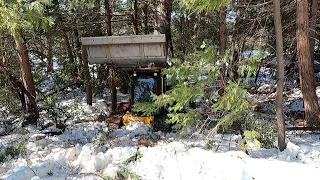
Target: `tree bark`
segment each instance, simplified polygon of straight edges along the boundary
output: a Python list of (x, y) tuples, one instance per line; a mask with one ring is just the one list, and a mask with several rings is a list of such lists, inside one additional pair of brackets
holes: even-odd
[(88, 65), (88, 58), (87, 51), (85, 46), (82, 46), (82, 55), (83, 63), (83, 67), (85, 78), (86, 95), (86, 100), (88, 105), (92, 106), (92, 91), (91, 78)]
[(317, 36), (316, 29), (316, 25), (318, 17), (318, 6), (319, 0), (311, 0), (311, 4), (310, 17), (310, 51), (311, 55), (312, 63), (314, 63), (314, 56), (315, 40)]
[(153, 10), (154, 14), (153, 23), (154, 30), (153, 34), (157, 34), (161, 33), (161, 20), (163, 19), (164, 15), (163, 16), (164, 11), (162, 10), (165, 9), (161, 6), (163, 6), (163, 1), (165, 0), (157, 0), (159, 1), (154, 1), (154, 6), (155, 6)]
[(104, 89), (106, 86), (105, 82), (104, 84), (106, 77), (108, 77), (108, 71), (106, 71), (107, 67), (105, 64), (100, 64), (98, 65), (97, 66), (97, 72), (96, 70), (97, 78), (97, 82), (96, 84), (99, 89)]
[(48, 48), (47, 59), (47, 71), (48, 73), (53, 72), (53, 51), (52, 47), (53, 45), (53, 41), (52, 37), (49, 36), (51, 35), (47, 35), (47, 44)]
[[(94, 19), (92, 20), (96, 21), (99, 21), (100, 19), (100, 12), (101, 0), (94, 0), (94, 8), (91, 10), (93, 10), (92, 14), (93, 12)], [(102, 24), (100, 23), (96, 23), (93, 28), (92, 33), (93, 36), (103, 36), (104, 34), (102, 30)], [(81, 47), (80, 48), (81, 50)]]
[(131, 0), (132, 6), (133, 15), (132, 13), (133, 27), (133, 31), (134, 35), (138, 35), (139, 34), (138, 23), (138, 11), (137, 4), (137, 0)]
[(78, 68), (78, 73), (82, 80), (83, 76), (83, 63), (81, 51), (82, 51), (81, 48), (81, 44), (78, 30), (75, 28), (73, 32), (74, 32), (75, 46), (77, 60)]
[(28, 97), (27, 108), (28, 112), (32, 113), (32, 117), (33, 117), (30, 123), (35, 124), (36, 124), (39, 114), (35, 99), (36, 99), (36, 94), (35, 89), (32, 72), (31, 71), (31, 67), (27, 49), (23, 39), (20, 32), (16, 31), (13, 35), (15, 40), (16, 46), (16, 50), (17, 50), (20, 62), (20, 66), (22, 75), (23, 84), (26, 90), (30, 96)]
[(105, 10), (106, 18), (107, 32), (107, 36), (112, 36), (112, 23), (111, 25), (112, 14), (110, 6), (110, 4), (109, 0), (105, 0)]
[(169, 52), (168, 51), (169, 56), (174, 57), (174, 51), (172, 39), (171, 26), (171, 19), (173, 4), (173, 0), (165, 0), (164, 9), (165, 7), (166, 17), (166, 32), (168, 48)]
[(220, 23), (219, 30), (219, 40), (220, 46), (219, 51), (222, 58), (225, 54), (227, 42), (227, 33), (226, 16), (226, 6), (224, 6), (220, 9), (219, 16), (219, 25)]
[(174, 57), (174, 52), (172, 40), (171, 25), (171, 21), (172, 7), (173, 3), (172, 0), (160, 0), (158, 5), (156, 9), (157, 9), (157, 12), (155, 20), (155, 34), (160, 34), (158, 33), (164, 34), (166, 35), (167, 51), (169, 53), (167, 53), (170, 57)]
[(20, 61), (20, 66), (22, 74), (23, 80), (24, 85), (26, 88), (35, 99), (36, 95), (35, 90), (32, 73), (27, 50), (25, 45), (24, 43), (16, 42), (16, 48), (18, 52)]
[(285, 124), (283, 116), (283, 96), (284, 74), (284, 64), (283, 45), (282, 28), (281, 17), (280, 4), (280, 0), (273, 0), (274, 8), (274, 20), (275, 24), (276, 44), (277, 66), (277, 88), (276, 105), (277, 127), (278, 144), (278, 148), (282, 151), (286, 148), (285, 137)]
[(114, 112), (117, 106), (117, 97), (116, 82), (116, 72), (115, 68), (110, 68), (109, 71), (111, 83), (111, 108), (113, 112)]
[(238, 78), (238, 71), (239, 55), (239, 48), (237, 46), (237, 40), (233, 39), (231, 50), (232, 51), (231, 60), (229, 65), (230, 67), (229, 66), (229, 71), (230, 79), (235, 82)]
[[(0, 42), (2, 55), (1, 61), (2, 59), (2, 65), (6, 67), (7, 67), (6, 52), (5, 45), (5, 41), (1, 36), (0, 38)], [(0, 36), (2, 35), (1, 33)]]
[(297, 50), (299, 65), (299, 73), (301, 89), (303, 97), (305, 112), (305, 117), (308, 125), (318, 124), (318, 108), (319, 110), (318, 99), (315, 89), (314, 74), (313, 64), (311, 60), (310, 53), (310, 40), (309, 31), (308, 4), (308, 0), (297, 0), (297, 14), (296, 12), (297, 18)]
[[(111, 108), (114, 113), (115, 108), (116, 110), (117, 104), (117, 98), (116, 81), (116, 73), (114, 68), (110, 68), (109, 70), (109, 74), (111, 83)], [(112, 23), (111, 25), (112, 12), (110, 7), (109, 0), (105, 0), (105, 6), (106, 16), (107, 30), (107, 34), (108, 36), (112, 36)]]
[(63, 31), (63, 37), (64, 41), (67, 54), (69, 60), (72, 67), (73, 75), (75, 79), (78, 79), (78, 73), (77, 68), (74, 57), (71, 45), (69, 39), (69, 38), (66, 32), (65, 31), (64, 29)]
[(142, 4), (142, 23), (141, 27), (142, 25), (142, 30), (145, 35), (149, 34), (148, 25), (148, 5), (147, 1), (143, 1)]
[(238, 37), (237, 30), (240, 24), (240, 18), (241, 12), (239, 8), (235, 6), (235, 13), (236, 11), (235, 18), (235, 22), (232, 31), (231, 56), (229, 62), (228, 70), (228, 74), (230, 78), (232, 81), (236, 81), (238, 78), (239, 77), (238, 72), (238, 65), (240, 58), (240, 48), (239, 50), (240, 42), (240, 38)]
[[(224, 58), (226, 49), (227, 41), (227, 35), (226, 16), (226, 6), (224, 6), (220, 9), (219, 16), (219, 24), (220, 22), (219, 31), (219, 42), (220, 46), (219, 50), (220, 54), (220, 58)], [(220, 69), (220, 79), (219, 84), (220, 88), (219, 93), (221, 95), (223, 95), (226, 87), (226, 80), (225, 76), (226, 72), (226, 67), (225, 63), (223, 63)]]

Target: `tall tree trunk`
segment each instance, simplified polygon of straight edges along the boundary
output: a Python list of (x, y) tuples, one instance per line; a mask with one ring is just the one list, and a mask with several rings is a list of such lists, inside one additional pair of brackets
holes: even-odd
[[(94, 19), (93, 20), (98, 22), (100, 19), (100, 12), (101, 0), (94, 0), (94, 8), (92, 9), (93, 11), (93, 15)], [(102, 30), (102, 24), (100, 23), (96, 23), (93, 28), (92, 33), (93, 36), (103, 36), (104, 34)]]
[(149, 34), (148, 27), (148, 1), (144, 0), (143, 0), (142, 5), (142, 19), (141, 23), (142, 21), (141, 27), (142, 25), (142, 30), (145, 35), (148, 34)]
[[(181, 33), (179, 37), (180, 38), (182, 39), (186, 37), (186, 28), (187, 30), (185, 16), (186, 15), (184, 10), (181, 10), (179, 13), (179, 26), (178, 26), (180, 30), (180, 34)], [(178, 41), (180, 42), (179, 46), (181, 46), (176, 48), (179, 49), (183, 52), (184, 55), (186, 52), (186, 48), (185, 44), (187, 44), (183, 41)], [(183, 63), (183, 60), (182, 61)]]
[(227, 33), (226, 16), (226, 6), (224, 6), (220, 9), (219, 16), (219, 25), (220, 23), (219, 30), (219, 44), (220, 46), (219, 51), (221, 56), (223, 57), (225, 54), (227, 42)]
[(274, 8), (275, 34), (276, 32), (276, 44), (277, 66), (277, 87), (276, 106), (277, 124), (278, 144), (280, 151), (282, 151), (286, 148), (285, 137), (285, 124), (283, 116), (283, 96), (284, 74), (284, 66), (283, 47), (282, 26), (281, 20), (280, 1), (281, 0), (273, 0)]
[(117, 105), (117, 97), (116, 82), (116, 69), (114, 68), (110, 68), (109, 71), (111, 83), (111, 108), (113, 112), (116, 109)]
[(20, 66), (22, 75), (23, 84), (25, 88), (29, 93), (31, 95), (28, 99), (27, 106), (28, 104), (27, 111), (31, 113), (33, 118), (31, 120), (30, 118), (30, 123), (35, 124), (36, 124), (39, 114), (38, 109), (36, 103), (36, 94), (35, 89), (32, 72), (31, 71), (31, 67), (27, 49), (21, 34), (22, 33), (18, 31), (13, 35), (15, 40), (16, 45), (16, 49), (18, 53), (20, 62)]
[(74, 33), (75, 45), (76, 54), (78, 67), (78, 73), (82, 80), (83, 76), (83, 63), (81, 51), (82, 51), (81, 48), (81, 44), (78, 30), (75, 28), (73, 32)]
[[(220, 25), (219, 28), (219, 40), (220, 48), (219, 50), (220, 54), (220, 58), (224, 58), (226, 49), (227, 41), (227, 35), (226, 16), (226, 6), (225, 6), (220, 9), (219, 16)], [(220, 88), (219, 93), (221, 96), (224, 92), (226, 87), (226, 80), (225, 75), (226, 71), (226, 67), (225, 63), (223, 63), (221, 68), (220, 69), (220, 80), (219, 84)]]
[(230, 77), (231, 80), (235, 82), (238, 78), (238, 71), (239, 55), (239, 48), (237, 42), (239, 40), (233, 39), (233, 41), (231, 47), (231, 56), (228, 73), (229, 73)]
[(77, 68), (74, 57), (71, 45), (69, 39), (69, 38), (66, 31), (64, 29), (63, 32), (63, 37), (64, 41), (67, 54), (69, 60), (71, 65), (72, 65), (72, 69), (74, 78), (77, 79), (78, 79), (78, 73)]
[(7, 67), (6, 52), (5, 44), (5, 40), (1, 37), (2, 35), (1, 33), (0, 35), (0, 42), (2, 55), (1, 60), (3, 62), (1, 62), (3, 66)]
[(317, 38), (316, 31), (316, 25), (318, 17), (318, 10), (319, 0), (311, 0), (310, 18), (310, 50), (312, 62), (313, 62), (314, 56), (315, 40)]
[(165, 0), (156, 0), (158, 1), (154, 1), (154, 6), (155, 6), (153, 10), (154, 16), (153, 20), (154, 32), (152, 33), (156, 34), (160, 34), (161, 28), (160, 30), (161, 26), (161, 20), (163, 19), (164, 15), (163, 16), (164, 12), (163, 9), (165, 9), (161, 6), (163, 6), (163, 1)]
[(111, 22), (112, 14), (109, 0), (105, 0), (105, 10), (106, 18), (107, 32), (107, 36), (112, 36), (112, 26)]
[(137, 4), (137, 0), (131, 0), (132, 6), (133, 15), (132, 13), (133, 27), (133, 32), (136, 36), (137, 35), (139, 34), (138, 23), (138, 11)]
[(91, 78), (88, 65), (88, 56), (87, 51), (85, 46), (82, 46), (82, 53), (83, 67), (85, 78), (86, 95), (86, 100), (88, 105), (92, 106), (92, 91)]
[(238, 65), (240, 58), (240, 54), (239, 50), (240, 42), (237, 32), (237, 28), (239, 27), (240, 19), (240, 14), (241, 12), (239, 8), (238, 7), (234, 7), (236, 12), (235, 17), (235, 22), (233, 26), (232, 33), (231, 53), (231, 56), (229, 62), (228, 70), (228, 74), (230, 78), (232, 81), (236, 81), (238, 78)]
[[(116, 108), (117, 104), (117, 98), (116, 81), (116, 70), (114, 68), (110, 68), (109, 70), (109, 74), (111, 83), (111, 106), (113, 112)], [(112, 14), (110, 6), (109, 0), (105, 0), (105, 6), (106, 16), (107, 30), (107, 34), (108, 36), (112, 36), (112, 26), (111, 22)]]
[(169, 56), (174, 57), (174, 51), (172, 39), (171, 24), (171, 19), (173, 4), (173, 0), (165, 0), (164, 9), (165, 7), (166, 21), (166, 33), (165, 33), (167, 37), (167, 41), (168, 47), (169, 53), (168, 51)]
[(49, 35), (47, 35), (47, 44), (48, 48), (47, 59), (47, 71), (48, 73), (53, 72), (53, 50), (52, 48), (53, 44), (53, 40), (51, 36)]
[(99, 64), (98, 66), (97, 64), (97, 69), (96, 73), (97, 75), (97, 79), (96, 77), (97, 81), (96, 86), (99, 87), (97, 88), (101, 90), (104, 89), (106, 86), (105, 82), (104, 84), (106, 77), (108, 77), (108, 71), (106, 71), (107, 68), (105, 64)]
[(171, 21), (172, 7), (173, 3), (172, 0), (160, 0), (158, 6), (157, 5), (157, 10), (158, 14), (156, 14), (155, 23), (155, 34), (161, 33), (166, 35), (166, 39), (168, 55), (171, 57), (174, 57), (174, 53), (172, 40), (171, 25)]
[(25, 44), (22, 42), (16, 41), (16, 48), (18, 52), (20, 61), (20, 64), (22, 75), (24, 85), (26, 88), (34, 98), (36, 97), (35, 88), (33, 80), (33, 76), (31, 70), (28, 54)]
[(314, 74), (313, 64), (311, 60), (310, 53), (310, 44), (309, 39), (310, 41), (309, 31), (308, 4), (308, 0), (297, 0), (297, 14), (296, 12), (297, 18), (297, 50), (299, 65), (299, 73), (301, 88), (304, 104), (306, 120), (309, 125), (314, 124), (318, 122), (318, 108), (319, 110), (318, 99), (315, 89)]

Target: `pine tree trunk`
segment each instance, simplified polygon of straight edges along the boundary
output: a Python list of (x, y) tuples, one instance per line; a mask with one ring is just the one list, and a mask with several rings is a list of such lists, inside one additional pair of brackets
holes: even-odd
[(107, 32), (107, 36), (112, 36), (112, 26), (111, 22), (112, 14), (109, 0), (105, 0), (105, 10), (106, 18)]
[(165, 0), (164, 5), (166, 17), (166, 24), (165, 22), (166, 29), (166, 33), (165, 33), (167, 37), (168, 51), (169, 49), (168, 55), (172, 57), (174, 57), (174, 51), (172, 39), (171, 26), (171, 19), (173, 4), (173, 0)]
[[(116, 73), (114, 68), (110, 68), (109, 70), (109, 74), (111, 83), (111, 108), (114, 113), (115, 108), (116, 110), (117, 104), (117, 98), (116, 81)], [(105, 0), (105, 6), (106, 16), (107, 30), (107, 34), (108, 36), (112, 36), (112, 26), (111, 22), (112, 14), (110, 6), (109, 0)]]
[(155, 1), (154, 2), (154, 6), (155, 6), (153, 10), (154, 17), (153, 20), (153, 24), (154, 30), (153, 34), (160, 34), (161, 29), (159, 28), (161, 28), (161, 24), (160, 22), (163, 18), (164, 17), (163, 12), (164, 14), (163, 9), (163, 1), (165, 0), (157, 0)]
[[(94, 18), (93, 20), (98, 22), (99, 20), (100, 22), (100, 12), (101, 0), (94, 0), (94, 8), (92, 9), (93, 11), (92, 13), (94, 14)], [(102, 24), (100, 23), (96, 23), (93, 28), (92, 33), (93, 36), (103, 36), (104, 34), (102, 30)]]
[(86, 100), (88, 105), (92, 106), (92, 91), (91, 78), (88, 65), (88, 56), (86, 48), (83, 45), (82, 48), (82, 55), (83, 65), (83, 69), (85, 77), (86, 96)]
[(226, 16), (226, 6), (225, 6), (221, 8), (219, 14), (219, 22), (220, 20), (219, 25), (220, 23), (219, 32), (219, 40), (220, 44), (219, 44), (220, 46), (219, 51), (222, 58), (225, 54), (227, 42), (227, 33)]
[(297, 0), (297, 14), (296, 12), (297, 18), (297, 50), (299, 65), (299, 73), (301, 88), (302, 93), (303, 97), (305, 112), (305, 117), (308, 124), (312, 125), (318, 122), (318, 111), (319, 107), (318, 102), (318, 98), (315, 91), (314, 74), (313, 64), (311, 60), (310, 53), (310, 44), (309, 39), (310, 41), (309, 31), (308, 4), (308, 0)]
[[(226, 49), (227, 39), (227, 35), (226, 16), (226, 6), (225, 6), (220, 9), (219, 16), (220, 25), (219, 30), (219, 36), (220, 48), (219, 50), (220, 54), (220, 58), (224, 58)], [(226, 80), (225, 76), (226, 72), (226, 67), (225, 63), (223, 63), (221, 68), (220, 69), (220, 79), (219, 84), (220, 88), (219, 93), (220, 95), (224, 94), (224, 93), (226, 86)]]
[[(186, 22), (184, 14), (184, 11), (183, 11), (179, 13), (179, 27), (181, 35), (178, 37), (182, 39), (183, 38), (185, 38), (187, 26), (186, 28)], [(185, 55), (186, 51), (185, 42), (181, 40), (179, 45), (181, 47), (177, 47), (177, 49), (180, 49)], [(183, 60), (182, 61), (183, 63)]]
[(311, 4), (310, 17), (310, 50), (311, 56), (310, 54), (313, 63), (314, 63), (313, 58), (314, 60), (314, 55), (313, 57), (314, 52), (316, 35), (316, 25), (318, 17), (318, 10), (319, 0), (311, 0)]
[(53, 45), (53, 41), (52, 36), (51, 38), (48, 34), (47, 39), (48, 52), (47, 55), (47, 71), (48, 73), (53, 72), (53, 51), (52, 47)]
[(116, 82), (116, 72), (115, 68), (110, 68), (109, 71), (111, 83), (111, 108), (113, 112), (114, 112), (117, 106), (117, 97)]
[(2, 37), (2, 34), (0, 34), (0, 42), (2, 55), (1, 59), (2, 63), (3, 66), (7, 67), (6, 52), (5, 45), (5, 41)]
[(157, 12), (155, 20), (155, 34), (160, 34), (158, 33), (164, 34), (166, 35), (166, 39), (168, 55), (171, 57), (174, 57), (174, 52), (172, 40), (171, 25), (172, 4), (173, 3), (172, 0), (160, 0), (158, 5), (157, 6)]
[(106, 78), (108, 75), (108, 71), (105, 70), (107, 69), (105, 64), (100, 64), (98, 65), (97, 66), (97, 79), (96, 77), (97, 81), (97, 86), (99, 89), (103, 89), (106, 87), (106, 83), (105, 85), (104, 82)]
[(280, 151), (282, 151), (286, 148), (285, 137), (285, 124), (283, 116), (283, 96), (284, 74), (284, 66), (283, 47), (282, 26), (281, 20), (280, 1), (281, 0), (273, 0), (274, 6), (274, 19), (275, 23), (276, 43), (277, 67), (277, 87), (276, 106), (277, 124), (278, 144)]
[(237, 28), (239, 27), (240, 19), (240, 14), (241, 12), (239, 8), (238, 7), (234, 7), (236, 12), (235, 17), (235, 22), (232, 31), (231, 57), (230, 57), (228, 69), (228, 74), (231, 80), (235, 82), (238, 78), (239, 77), (238, 72), (238, 65), (240, 58), (239, 49), (238, 45), (239, 47), (240, 42), (237, 32)]
[(26, 88), (35, 99), (36, 95), (35, 90), (32, 73), (27, 50), (25, 44), (16, 41), (16, 48), (18, 52), (20, 61), (20, 64), (22, 75), (24, 85)]
[(139, 34), (138, 23), (138, 11), (137, 4), (137, 0), (131, 0), (132, 4), (132, 8), (133, 14), (132, 13), (133, 27), (133, 31), (134, 35), (138, 35)]
[(36, 94), (35, 89), (32, 72), (31, 71), (31, 67), (27, 49), (23, 39), (19, 31), (14, 34), (14, 37), (16, 45), (16, 49), (18, 53), (20, 62), (20, 66), (22, 75), (23, 85), (30, 95), (28, 98), (27, 107), (27, 111), (31, 113), (33, 118), (31, 120), (30, 118), (30, 123), (35, 124), (36, 124), (39, 114), (38, 109), (36, 103)]
[(74, 57), (71, 45), (69, 39), (69, 38), (66, 32), (65, 31), (64, 29), (63, 31), (63, 37), (64, 41), (67, 54), (69, 60), (72, 68), (74, 78), (77, 79), (78, 79), (78, 73), (77, 68)]
[(239, 55), (239, 48), (237, 47), (237, 43), (236, 41), (238, 40), (234, 40), (232, 43), (232, 48), (231, 48), (232, 50), (231, 61), (229, 65), (230, 67), (229, 71), (230, 79), (235, 82), (237, 81), (238, 77), (238, 71)]
[(142, 24), (141, 24), (143, 32), (145, 35), (149, 34), (148, 27), (148, 5), (146, 1), (143, 1), (142, 4)]
[(81, 50), (81, 44), (78, 30), (75, 27), (74, 31), (74, 35), (75, 43), (76, 54), (78, 67), (78, 73), (81, 78), (81, 80), (84, 76), (83, 75), (83, 64)]

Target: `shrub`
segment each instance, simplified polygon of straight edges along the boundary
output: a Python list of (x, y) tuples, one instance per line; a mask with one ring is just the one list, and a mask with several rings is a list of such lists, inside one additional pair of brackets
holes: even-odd
[[(258, 120), (254, 121), (252, 115), (252, 108), (247, 100), (248, 94), (244, 87), (247, 81), (240, 80), (237, 82), (228, 81), (224, 92), (221, 97), (217, 92), (218, 90), (216, 81), (220, 72), (221, 65), (226, 61), (227, 57), (220, 57), (216, 55), (215, 48), (211, 47), (206, 48), (203, 44), (203, 50), (199, 51), (187, 56), (183, 63), (178, 60), (173, 60), (173, 66), (163, 71), (168, 78), (168, 82), (174, 87), (164, 94), (158, 95), (153, 94), (153, 103), (135, 103), (133, 110), (139, 112), (143, 112), (143, 115), (150, 115), (160, 111), (161, 108), (166, 108), (168, 112), (168, 118), (165, 122), (172, 124), (174, 128), (183, 130), (192, 126), (198, 127), (202, 115), (197, 108), (191, 108), (191, 104), (195, 103), (202, 105), (207, 101), (212, 103), (210, 115), (221, 114), (211, 133), (216, 133), (218, 129), (226, 130), (231, 129), (240, 130), (244, 138), (243, 142), (252, 142), (258, 145), (261, 144), (269, 147), (271, 135), (273, 131), (267, 128)], [(254, 68), (249, 68), (247, 75), (252, 73)], [(246, 66), (251, 64), (255, 65), (254, 60)], [(243, 133), (243, 128), (249, 131)]]

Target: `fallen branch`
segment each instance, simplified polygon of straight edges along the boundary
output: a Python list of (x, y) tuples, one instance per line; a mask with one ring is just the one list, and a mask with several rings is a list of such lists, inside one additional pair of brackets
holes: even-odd
[(290, 127), (286, 127), (286, 130), (293, 131), (299, 131), (297, 130), (306, 131), (320, 131), (320, 127), (312, 126), (294, 126)]

